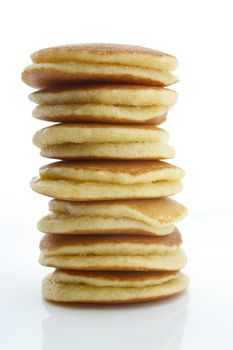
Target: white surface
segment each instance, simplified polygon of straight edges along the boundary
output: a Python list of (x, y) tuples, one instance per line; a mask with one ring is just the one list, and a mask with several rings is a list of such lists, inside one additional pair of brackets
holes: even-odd
[[(0, 275), (1, 279), (0, 298), (1, 305), (0, 314), (0, 348), (7, 350), (68, 349), (72, 348), (89, 349), (149, 349), (189, 350), (196, 349), (233, 349), (232, 320), (233, 305), (232, 301), (233, 287), (232, 276), (233, 256), (232, 215), (233, 211), (232, 168), (232, 92), (233, 70), (232, 34), (233, 30), (231, 1), (126, 1), (122, 2), (104, 1), (22, 1), (6, 1), (0, 10), (1, 39), (1, 147), (1, 196), (0, 206), (1, 236)], [(27, 94), (32, 90), (20, 82), (20, 70), (29, 63), (29, 54), (35, 50), (49, 46), (73, 42), (113, 42), (137, 44), (159, 49), (176, 55), (181, 63), (178, 72), (181, 82), (174, 87), (180, 92), (180, 98), (164, 126), (171, 134), (171, 142), (177, 153), (174, 163), (185, 168), (187, 176), (184, 182), (185, 189), (177, 198), (190, 208), (190, 216), (179, 225), (184, 237), (184, 244), (189, 260), (186, 270), (191, 278), (191, 285), (188, 293), (168, 301), (120, 307), (60, 307), (43, 302), (40, 293), (41, 278), (48, 273), (49, 269), (43, 268), (37, 263), (39, 241), (41, 236), (35, 229), (36, 221), (47, 212), (47, 198), (35, 194), (29, 189), (28, 181), (47, 160), (38, 157), (38, 150), (31, 145), (31, 138), (34, 132), (45, 124), (30, 117), (32, 105), (27, 99)]]

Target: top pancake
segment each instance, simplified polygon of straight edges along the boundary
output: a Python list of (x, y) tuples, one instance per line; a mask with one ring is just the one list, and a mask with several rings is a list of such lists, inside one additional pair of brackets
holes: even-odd
[(32, 54), (32, 58), (33, 64), (25, 68), (22, 74), (22, 80), (27, 84), (33, 87), (38, 88), (53, 87), (74, 84), (81, 82), (113, 82), (129, 84), (140, 84), (158, 86), (167, 86), (176, 82), (177, 78), (169, 71), (177, 67), (177, 61), (175, 57), (156, 51), (139, 47), (103, 44), (88, 44), (84, 45), (79, 45), (63, 46), (45, 49)]
[(40, 63), (67, 62), (71, 61), (76, 62), (103, 63), (110, 63), (114, 64), (136, 66), (144, 68), (150, 68), (165, 71), (174, 70), (178, 65), (177, 59), (173, 56), (159, 51), (139, 46), (127, 45), (95, 43), (96, 44), (84, 44), (66, 45), (48, 48), (37, 51), (32, 54), (31, 57), (33, 63)]

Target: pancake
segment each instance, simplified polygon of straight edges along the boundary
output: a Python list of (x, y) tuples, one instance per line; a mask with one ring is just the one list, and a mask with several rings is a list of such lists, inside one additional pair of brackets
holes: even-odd
[(170, 89), (150, 86), (128, 85), (123, 85), (119, 84), (115, 85), (98, 84), (84, 84), (78, 86), (66, 88), (43, 89), (29, 94), (29, 99), (33, 102), (42, 105), (51, 106), (72, 104), (70, 105), (90, 104), (114, 106), (135, 107), (157, 106), (172, 107), (176, 102), (179, 94), (175, 91)]
[[(63, 280), (61, 280), (57, 277), (60, 272), (55, 272), (44, 279), (42, 286), (43, 297), (48, 300), (58, 302), (70, 302), (93, 303), (127, 303), (151, 301), (173, 296), (185, 290), (188, 286), (189, 282), (188, 278), (185, 274), (180, 273), (174, 278), (170, 275), (168, 280), (161, 281), (162, 283), (158, 284), (158, 278), (163, 277), (160, 275), (150, 275), (151, 285), (141, 286), (135, 286), (133, 282), (138, 281), (138, 276), (131, 272), (128, 277), (133, 285), (129, 287), (115, 286), (112, 281), (114, 279), (121, 281), (125, 279), (122, 274), (122, 272), (116, 276), (116, 272), (112, 272), (109, 276), (104, 275), (105, 280), (108, 280), (108, 285), (99, 286), (93, 285), (93, 275), (86, 277), (85, 283), (78, 282), (84, 277), (78, 271), (76, 274), (76, 281), (70, 281), (70, 276), (67, 272), (63, 272)], [(101, 280), (103, 277), (103, 272), (99, 271), (94, 276), (95, 280)], [(143, 282), (147, 281), (146, 273), (139, 277)]]
[(41, 254), (39, 260), (41, 265), (65, 269), (92, 270), (129, 271), (169, 271), (178, 270), (184, 267), (186, 263), (186, 257), (182, 249), (180, 248), (164, 255), (155, 254), (145, 255), (129, 255), (131, 256), (123, 255), (49, 255)]
[(117, 44), (110, 44), (96, 43), (92, 44), (84, 44), (66, 45), (48, 48), (37, 51), (32, 54), (31, 57), (33, 63), (63, 62), (82, 62), (105, 63), (109, 63), (123, 65), (138, 66), (144, 68), (150, 68), (165, 71), (173, 70), (177, 68), (178, 64), (177, 60), (174, 56), (155, 50), (148, 48), (138, 46)]
[(31, 184), (32, 189), (39, 193), (58, 199), (74, 201), (104, 200), (121, 199), (152, 198), (168, 196), (176, 193), (180, 191), (182, 187), (180, 180), (184, 174), (183, 170), (170, 164), (160, 161), (109, 161), (100, 160), (96, 161), (57, 162), (43, 166), (40, 170), (40, 176), (32, 179)]
[(113, 123), (138, 123), (159, 124), (166, 120), (166, 116), (168, 111), (176, 102), (178, 94), (173, 90), (156, 87), (129, 85), (81, 85), (73, 88), (61, 89), (45, 89), (32, 93), (29, 97), (31, 101), (40, 104), (33, 111), (33, 116), (39, 119), (56, 122), (90, 122)]
[(177, 250), (182, 242), (181, 236), (178, 230), (176, 228), (172, 233), (162, 237), (134, 235), (88, 235), (90, 236), (82, 235), (60, 235), (46, 234), (42, 239), (40, 245), (41, 252), (47, 256), (74, 255), (137, 255), (160, 254), (166, 254)]
[(173, 271), (178, 270), (184, 266), (186, 262), (186, 258), (180, 246), (181, 242), (181, 235), (176, 229), (172, 234), (160, 237), (129, 235), (101, 235), (85, 236), (54, 235), (48, 234), (43, 237), (40, 246), (41, 251), (40, 262), (42, 265), (65, 269), (92, 270), (148, 271), (152, 270)]
[(31, 55), (33, 64), (25, 68), (22, 74), (22, 80), (27, 84), (36, 88), (40, 88), (64, 86), (66, 84), (76, 84), (82, 82), (104, 82), (115, 83), (138, 84), (161, 86), (167, 86), (176, 82), (177, 79), (170, 71), (177, 67), (177, 61), (175, 57), (165, 54), (161, 52), (139, 47), (123, 45), (99, 44), (83, 44), (77, 45), (63, 46), (41, 50)]
[(162, 123), (166, 120), (168, 109), (167, 107), (159, 106), (133, 107), (135, 106), (115, 106), (96, 104), (79, 104), (47, 105), (42, 105), (38, 106), (33, 110), (32, 114), (35, 118), (47, 121), (56, 122), (87, 122), (110, 123), (126, 123), (143, 124), (141, 123), (158, 125)]
[(165, 130), (152, 126), (119, 125), (99, 124), (68, 124), (63, 123), (51, 126), (38, 131), (33, 138), (33, 143), (41, 149), (41, 155), (49, 158), (62, 159), (77, 159), (84, 158), (91, 159), (95, 158), (108, 159), (162, 159), (171, 158), (175, 155), (173, 148), (165, 143), (169, 135)]
[(179, 276), (179, 271), (149, 271), (145, 272), (131, 271), (90, 271), (64, 270), (55, 270), (53, 273), (53, 280), (59, 283), (83, 284), (95, 287), (144, 287), (162, 284), (162, 283), (167, 282)]
[(58, 87), (66, 85), (74, 85), (83, 82), (105, 82), (114, 83), (137, 84), (157, 86), (163, 87), (164, 86), (168, 86), (177, 82), (178, 80), (176, 76), (169, 72), (164, 72), (146, 68), (134, 67), (121, 65), (88, 63), (65, 62), (63, 63), (45, 63), (29, 65), (22, 71), (22, 80), (28, 85), (34, 88)]
[(50, 201), (49, 206), (51, 213), (41, 219), (38, 224), (38, 229), (43, 232), (47, 233), (62, 234), (132, 234), (159, 235), (165, 235), (173, 232), (175, 223), (185, 217), (187, 213), (187, 209), (179, 203), (171, 199), (165, 198), (160, 198), (156, 199), (127, 200), (121, 201), (95, 202), (71, 202), (55, 200)]
[(57, 144), (76, 143), (105, 143), (150, 142), (166, 142), (169, 136), (169, 134), (163, 129), (153, 126), (118, 125), (98, 124), (69, 124), (61, 123), (40, 130), (33, 136), (33, 143), (38, 147), (43, 147)]
[(146, 160), (155, 159), (169, 159), (173, 158), (175, 154), (174, 149), (170, 146), (165, 144), (153, 142), (147, 142), (141, 143), (133, 142), (131, 143), (99, 143), (89, 144), (91, 143), (78, 144), (70, 143), (58, 145), (54, 145), (41, 148), (40, 155), (44, 157), (63, 160), (88, 159), (142, 159)]

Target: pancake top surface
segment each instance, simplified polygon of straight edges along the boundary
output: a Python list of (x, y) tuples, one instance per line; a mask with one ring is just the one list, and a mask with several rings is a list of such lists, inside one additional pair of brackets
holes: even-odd
[[(154, 199), (142, 199), (137, 201), (133, 200), (122, 200), (108, 201), (108, 203), (100, 202), (69, 202), (65, 201), (55, 200), (50, 201), (49, 206), (50, 210), (56, 212), (64, 213), (73, 216), (79, 215), (83, 216), (86, 211), (90, 216), (91, 210), (98, 216), (98, 208), (102, 208), (108, 213), (112, 214), (112, 209), (122, 207), (122, 216), (127, 216), (127, 209), (131, 209), (144, 215), (154, 220), (158, 224), (162, 224), (160, 225), (171, 223), (180, 219), (184, 217), (187, 213), (187, 209), (181, 204), (169, 198), (156, 198)], [(134, 217), (137, 217), (136, 213)]]
[(82, 246), (86, 245), (93, 246), (100, 244), (102, 245), (109, 244), (119, 244), (123, 243), (134, 244), (147, 244), (171, 246), (179, 246), (182, 242), (181, 236), (178, 230), (176, 228), (171, 234), (164, 236), (151, 236), (129, 235), (87, 235), (89, 236), (83, 235), (84, 236), (78, 235), (77, 236), (71, 235), (58, 235), (46, 234), (42, 239), (40, 243), (40, 248), (42, 252), (44, 252), (58, 249), (65, 246)]
[(179, 180), (184, 176), (184, 172), (182, 169), (168, 163), (160, 161), (143, 161), (109, 160), (84, 160), (82, 161), (62, 161), (48, 164), (40, 168), (40, 176), (42, 181), (51, 180), (63, 180), (83, 182), (89, 181), (118, 184), (138, 184), (151, 183), (157, 181), (175, 181)]
[(171, 164), (161, 161), (154, 160), (150, 161), (151, 160), (141, 161), (129, 161), (119, 160), (121, 161), (101, 160), (96, 161), (94, 160), (84, 160), (82, 161), (60, 161), (52, 163), (45, 165), (40, 168), (40, 174), (42, 175), (48, 170), (59, 169), (69, 170), (67, 169), (81, 170), (79, 169), (85, 170), (89, 170), (98, 171), (105, 170), (109, 172), (118, 173), (124, 173), (133, 175), (137, 175), (144, 174), (151, 171), (164, 170), (170, 169), (175, 170), (179, 169), (183, 176), (183, 170)]
[(22, 74), (22, 80), (31, 87), (39, 88), (54, 87), (72, 85), (82, 82), (110, 82), (130, 84), (138, 84), (158, 86), (168, 86), (178, 81), (177, 77), (170, 72), (177, 67), (177, 61), (175, 57), (158, 51), (135, 46), (107, 44), (81, 44), (79, 45), (72, 45), (62, 46), (41, 50), (36, 52), (31, 56), (33, 64), (25, 68)]
[(177, 60), (174, 56), (155, 50), (139, 46), (127, 45), (95, 43), (97, 44), (83, 44), (67, 45), (48, 48), (35, 52), (31, 55), (32, 63), (70, 62), (68, 61), (79, 62), (109, 63), (123, 65), (136, 66), (144, 68), (151, 68), (161, 70), (172, 70), (176, 68), (178, 64)]
[(66, 270), (58, 269), (53, 272), (53, 277), (56, 282), (87, 285), (97, 287), (143, 287), (164, 283), (173, 279), (179, 276), (179, 271), (146, 271), (148, 272), (140, 271), (84, 271)]

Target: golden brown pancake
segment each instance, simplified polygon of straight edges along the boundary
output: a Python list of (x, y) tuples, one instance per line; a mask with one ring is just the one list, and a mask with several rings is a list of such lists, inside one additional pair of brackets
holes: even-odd
[(33, 116), (39, 119), (56, 122), (90, 122), (113, 123), (142, 123), (161, 124), (166, 118), (167, 112), (176, 102), (178, 94), (173, 90), (156, 87), (133, 85), (105, 85), (101, 84), (97, 85), (92, 85), (81, 85), (71, 88), (61, 89), (45, 89), (34, 92), (29, 97), (31, 101), (40, 104), (33, 111)]
[(125, 159), (134, 160), (169, 159), (173, 158), (175, 154), (174, 149), (169, 145), (158, 142), (132, 142), (128, 143), (126, 142), (124, 143), (72, 143), (56, 144), (49, 146), (45, 146), (41, 148), (40, 153), (41, 156), (48, 158), (64, 160), (95, 159), (120, 159), (127, 160)]
[(161, 106), (148, 106), (144, 107), (130, 106), (114, 106), (97, 104), (91, 103), (93, 104), (73, 104), (51, 105), (40, 105), (35, 108), (32, 113), (33, 116), (38, 119), (54, 122), (81, 122), (106, 123), (115, 124), (119, 123), (124, 124), (151, 124), (158, 125), (164, 122), (167, 117), (168, 108)]
[(126, 125), (92, 124), (64, 123), (60, 123), (41, 129), (34, 135), (33, 140), (34, 144), (38, 147), (42, 147), (68, 143), (96, 143), (115, 143), (148, 142), (166, 142), (169, 136), (168, 132), (158, 127), (146, 125)]
[(152, 198), (168, 196), (177, 193), (182, 189), (180, 181), (184, 174), (183, 170), (170, 164), (159, 161), (106, 161), (100, 160), (98, 161), (55, 162), (40, 168), (40, 176), (32, 179), (31, 186), (34, 190), (42, 194), (58, 199), (75, 201), (80, 200), (84, 201), (91, 200), (133, 199), (136, 198)]
[(135, 279), (138, 283), (138, 278), (134, 273), (130, 272), (127, 279), (130, 278), (132, 285), (131, 287), (114, 286), (112, 281), (116, 279), (122, 282), (122, 275), (113, 276), (117, 272), (112, 272), (110, 276), (105, 275), (104, 279), (108, 281), (107, 286), (99, 286), (93, 285), (93, 280), (98, 281), (103, 278), (103, 272), (98, 272), (93, 276), (86, 276), (85, 283), (78, 282), (82, 279), (82, 274), (77, 272), (76, 277), (76, 281), (70, 281), (70, 276), (64, 270), (63, 275), (64, 282), (59, 279), (56, 272), (48, 276), (44, 279), (42, 289), (43, 297), (48, 300), (58, 302), (69, 302), (92, 303), (127, 303), (151, 301), (173, 296), (185, 290), (189, 284), (189, 279), (185, 274), (180, 273), (175, 277), (158, 284), (158, 279), (162, 276), (155, 275), (150, 277), (151, 281), (151, 285), (143, 286), (147, 278), (145, 273), (145, 277), (141, 276), (140, 278), (142, 286), (134, 286)]
[(176, 82), (177, 79), (170, 71), (177, 66), (177, 61), (175, 57), (153, 50), (139, 47), (131, 46), (104, 44), (88, 44), (84, 45), (80, 45), (62, 46), (54, 48), (45, 49), (34, 53), (31, 57), (34, 64), (26, 67), (22, 73), (22, 78), (25, 83), (35, 88), (56, 87), (68, 84), (76, 84), (82, 82), (103, 82), (114, 83), (137, 84), (160, 86), (167, 86)]
[(96, 158), (103, 159), (161, 159), (172, 158), (174, 155), (174, 149), (165, 143), (169, 136), (168, 133), (164, 130), (154, 126), (128, 125), (93, 124), (82, 124), (60, 123), (37, 131), (33, 138), (33, 143), (41, 149), (41, 155), (49, 158), (62, 159), (79, 159), (83, 158), (90, 159)]
[(175, 91), (170, 89), (150, 86), (111, 84), (83, 84), (74, 87), (46, 89), (39, 90), (34, 92), (29, 95), (29, 99), (33, 102), (42, 105), (50, 106), (54, 105), (85, 104), (91, 104), (115, 106), (133, 106), (137, 107), (156, 106), (172, 107), (176, 102), (179, 94)]
[(162, 284), (162, 283), (167, 282), (179, 276), (179, 271), (117, 271), (88, 271), (66, 270), (55, 270), (53, 273), (53, 277), (54, 281), (59, 282), (66, 283), (83, 284), (98, 287), (144, 287)]
[(157, 254), (143, 255), (100, 255), (53, 255), (49, 256), (44, 254), (40, 254), (40, 260), (41, 265), (65, 269), (92, 270), (129, 271), (171, 271), (178, 270), (184, 267), (186, 263), (186, 257), (182, 249), (180, 248), (169, 253), (162, 255)]
[(179, 203), (169, 198), (158, 198), (156, 199), (126, 200), (122, 201), (88, 202), (71, 202), (55, 200), (50, 201), (49, 206), (51, 213), (41, 219), (38, 224), (38, 229), (43, 232), (47, 233), (62, 234), (134, 234), (157, 235), (165, 235), (173, 232), (175, 223), (187, 215), (187, 209)]
[(149, 236), (125, 235), (101, 235), (85, 236), (53, 235), (49, 234), (45, 235), (41, 242), (40, 247), (41, 251), (40, 262), (42, 265), (65, 269), (92, 270), (148, 271), (152, 270), (173, 271), (178, 270), (184, 266), (186, 262), (186, 258), (183, 252), (179, 247), (181, 243), (181, 236), (176, 229), (172, 234), (161, 237)]
[(172, 233), (164, 236), (163, 237), (138, 235), (88, 235), (90, 236), (82, 235), (60, 235), (46, 234), (42, 239), (40, 245), (42, 253), (48, 256), (66, 255), (119, 255), (117, 254), (126, 255), (136, 255), (159, 254), (165, 254), (178, 249), (182, 241), (179, 231), (176, 228)]
[(170, 72), (158, 71), (152, 69), (119, 65), (84, 63), (68, 62), (66, 63), (43, 63), (30, 65), (26, 67), (22, 73), (22, 80), (28, 85), (34, 88), (46, 88), (61, 87), (67, 85), (75, 85), (80, 83), (93, 82), (122, 83), (129, 84), (136, 84), (156, 86), (162, 87), (171, 85), (178, 81), (177, 77)]
[(69, 61), (78, 62), (112, 63), (122, 65), (138, 66), (144, 68), (149, 68), (168, 71), (177, 68), (178, 63), (175, 57), (159, 51), (144, 47), (131, 45), (95, 43), (93, 44), (84, 44), (66, 45), (48, 48), (37, 51), (32, 54), (31, 57), (33, 63), (65, 62)]

